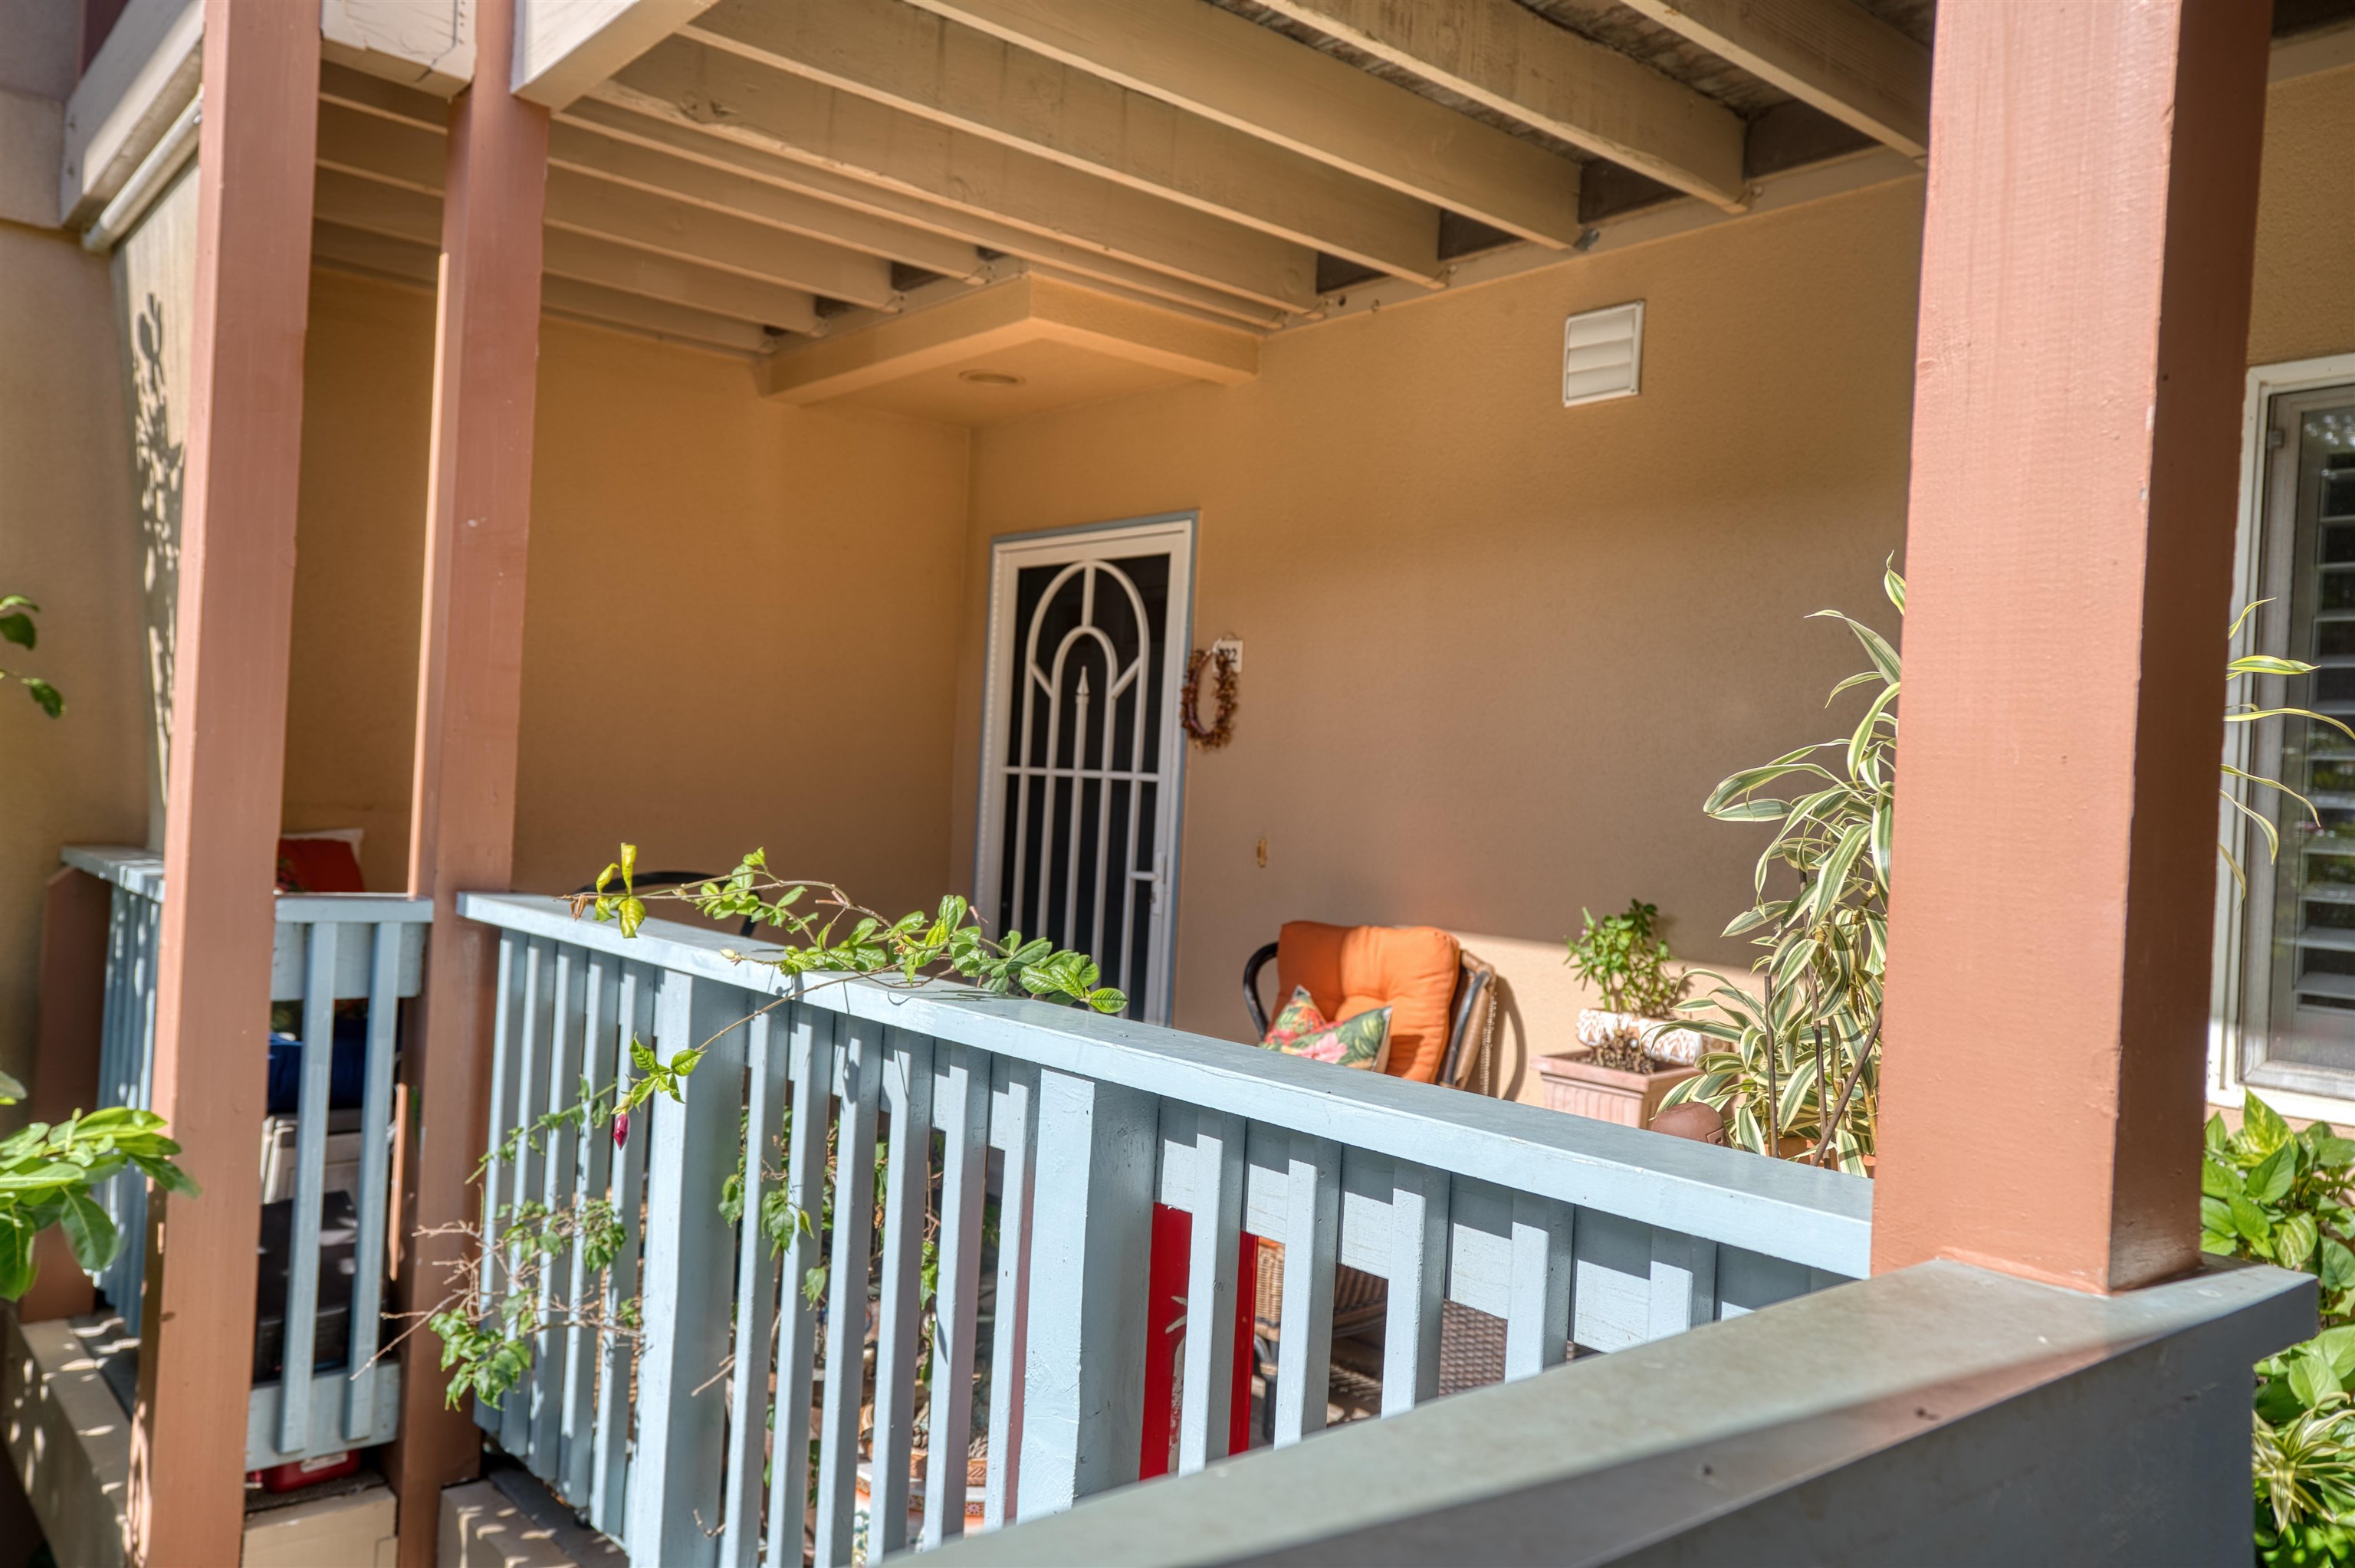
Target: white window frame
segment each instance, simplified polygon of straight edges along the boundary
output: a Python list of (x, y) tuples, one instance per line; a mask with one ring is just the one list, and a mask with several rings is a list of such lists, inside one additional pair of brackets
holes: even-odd
[[(2270, 450), (2265, 440), (2274, 398), (2355, 382), (2355, 352), (2252, 367), (2248, 373), (2243, 414), (2232, 606), (2234, 612), (2257, 596), (2264, 577), (2263, 557)], [(2218, 864), (2207, 1098), (2211, 1105), (2238, 1107), (2243, 1099), (2243, 1065), (2247, 1054), (2242, 1024), (2248, 980), (2246, 909), (2222, 856)], [(2345, 1097), (2262, 1085), (2257, 1089), (2267, 1104), (2286, 1116), (2344, 1124), (2355, 1119), (2355, 1083)], [(2219, 801), (2219, 833), (2245, 866), (2251, 853), (2261, 853), (2253, 826), (2230, 806)], [(2251, 726), (2225, 726), (2224, 761), (2246, 768), (2254, 740)], [(2254, 650), (2254, 624), (2232, 648), (2233, 657)]]

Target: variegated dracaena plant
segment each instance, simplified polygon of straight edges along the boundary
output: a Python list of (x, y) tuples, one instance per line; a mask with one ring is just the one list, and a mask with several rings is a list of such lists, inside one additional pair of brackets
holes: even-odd
[[(1755, 904), (1727, 926), (1724, 936), (1749, 934), (1761, 949), (1757, 994), (1716, 973), (1694, 972), (1705, 993), (1680, 1009), (1697, 1014), (1690, 1026), (1715, 1043), (1699, 1062), (1700, 1072), (1671, 1090), (1665, 1104), (1699, 1101), (1722, 1112), (1732, 1144), (1861, 1172), (1875, 1146), (1901, 662), (1895, 647), (1872, 629), (1838, 611), (1822, 611), (1849, 626), (1871, 666), (1834, 686), (1831, 700), (1856, 686), (1877, 688), (1849, 736), (1806, 746), (1721, 781), (1703, 807), (1719, 821), (1778, 822), (1754, 869)], [(2316, 667), (2298, 660), (2259, 654), (2229, 660), (2226, 679), (2307, 674)], [(2232, 702), (2227, 723), (2302, 716), (2355, 735), (2338, 720), (2305, 708)], [(2288, 785), (2222, 764), (2225, 776), (2294, 798), (2319, 823), (2312, 803)], [(2270, 859), (2279, 849), (2275, 824), (2226, 788), (2223, 799), (2259, 825)], [(1902, 617), (1906, 583), (1891, 566), (1884, 570), (1884, 590)], [(1797, 883), (1787, 897), (1767, 895), (1775, 867), (1789, 867)], [(1760, 792), (1786, 779), (1803, 786), (1788, 800)], [(2229, 642), (2265, 600), (2245, 607), (2228, 630)], [(2246, 878), (2228, 845), (2218, 849), (2241, 886)]]

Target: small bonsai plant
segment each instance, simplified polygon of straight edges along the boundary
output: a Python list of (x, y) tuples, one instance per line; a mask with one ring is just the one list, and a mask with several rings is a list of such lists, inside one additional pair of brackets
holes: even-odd
[(1582, 907), (1583, 930), (1579, 938), (1569, 940), (1567, 963), (1597, 992), (1602, 1010), (1646, 1020), (1665, 1020), (1683, 999), (1688, 983), (1684, 976), (1668, 969), (1672, 954), (1657, 932), (1659, 915), (1657, 906), (1636, 899), (1623, 913), (1598, 919)]

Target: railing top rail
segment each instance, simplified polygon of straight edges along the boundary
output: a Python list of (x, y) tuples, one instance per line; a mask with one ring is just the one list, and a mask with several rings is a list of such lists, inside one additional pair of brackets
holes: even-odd
[(813, 1005), (1446, 1171), (1452, 1173), (1752, 1250), (1852, 1277), (1869, 1273), (1871, 1185), (1861, 1178), (1373, 1074), (1334, 1074), (1323, 1064), (1039, 1001), (988, 995), (964, 985), (932, 983), (912, 990), (861, 980), (817, 980), (724, 956), (759, 949), (756, 942), (667, 921), (649, 920), (632, 939), (613, 926), (573, 917), (563, 899), (534, 895), (464, 894), (457, 902), (460, 915), (524, 936), (544, 938), (777, 997), (797, 996)]
[[(433, 902), (394, 894), (280, 894), (275, 900), (275, 918), (282, 923), (431, 923)], [(63, 847), (60, 857), (63, 863), (157, 903), (164, 899), (164, 864), (162, 855), (142, 848), (73, 845)]]

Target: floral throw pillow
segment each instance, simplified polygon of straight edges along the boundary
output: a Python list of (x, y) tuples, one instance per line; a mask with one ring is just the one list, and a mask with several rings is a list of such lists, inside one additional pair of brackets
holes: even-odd
[(1262, 1043), (1265, 1048), (1349, 1067), (1382, 1071), (1388, 1050), (1391, 1009), (1384, 1006), (1337, 1022), (1327, 1020), (1304, 987), (1299, 987), (1269, 1028)]

